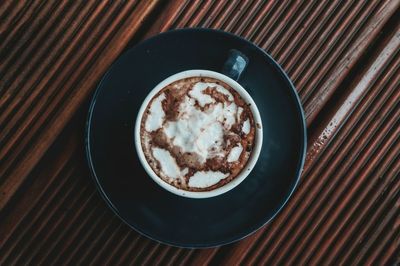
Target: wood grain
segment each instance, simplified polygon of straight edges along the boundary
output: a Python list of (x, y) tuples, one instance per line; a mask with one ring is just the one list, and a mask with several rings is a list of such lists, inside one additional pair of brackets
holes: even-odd
[[(400, 41), (399, 0), (377, 1), (223, 1), (180, 0), (172, 1), (7, 1), (0, 4), (0, 264), (103, 264), (192, 265), (219, 264), (228, 265), (247, 264), (285, 265), (394, 264), (399, 261), (400, 242), (399, 211), (400, 193)], [(148, 239), (131, 230), (110, 211), (97, 193), (90, 178), (84, 155), (82, 139), (89, 98), (104, 72), (125, 48), (160, 32), (183, 27), (204, 27), (226, 30), (251, 40), (271, 54), (283, 67), (294, 82), (303, 103), (307, 118), (309, 137), (307, 160), (300, 185), (284, 209), (273, 221), (252, 235), (236, 243), (214, 249), (190, 250), (166, 246)]]

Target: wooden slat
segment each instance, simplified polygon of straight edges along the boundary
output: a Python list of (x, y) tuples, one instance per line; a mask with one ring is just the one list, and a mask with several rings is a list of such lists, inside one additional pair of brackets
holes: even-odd
[[(255, 264), (335, 265), (340, 264), (392, 264), (399, 260), (399, 244), (400, 134), (400, 24), (398, 20), (400, 1), (235, 1), (160, 1), (145, 1), (21, 1), (6, 1), (0, 8), (0, 148), (0, 264), (93, 264), (201, 265), (215, 263), (224, 265)], [(306, 163), (300, 185), (284, 209), (271, 223), (245, 239), (224, 247), (202, 250), (189, 250), (165, 246), (141, 236), (115, 217), (96, 192), (84, 159), (82, 136), (89, 97), (103, 73), (132, 39), (144, 39), (163, 31), (184, 27), (206, 27), (226, 30), (242, 36), (258, 44), (280, 62), (294, 82), (305, 107), (309, 129), (309, 143)]]
[[(78, 108), (88, 97), (101, 76), (120, 53), (137, 31), (146, 17), (154, 8), (159, 1), (154, 0), (138, 3), (131, 1), (125, 3), (117, 1), (113, 4), (106, 4), (102, 13), (102, 5), (98, 5), (92, 14), (87, 14), (92, 22), (78, 32), (75, 47), (67, 48), (60, 57), (59, 67), (63, 67), (61, 72), (56, 72), (58, 65), (51, 61), (46, 62), (52, 69), (57, 78), (46, 75), (40, 82), (28, 83), (23, 86), (36, 86), (35, 95), (29, 95), (31, 101), (34, 106), (29, 108), (29, 114), (25, 113), (25, 109), (21, 109), (20, 118), (25, 122), (19, 122), (12, 135), (8, 134), (7, 144), (1, 147), (0, 175), (2, 179), (0, 198), (0, 210), (4, 208), (7, 203), (39, 160), (71, 118)], [(0, 136), (1, 141), (6, 137), (2, 134), (7, 134), (2, 129)], [(77, 53), (76, 49), (85, 49), (81, 53)], [(31, 98), (37, 96), (42, 96), (41, 100)], [(94, 35), (87, 33), (90, 28)], [(18, 96), (14, 101), (19, 101)], [(7, 127), (8, 123), (1, 128)], [(77, 23), (77, 28), (81, 25)]]
[[(328, 120), (324, 124), (331, 127), (323, 127), (320, 132), (314, 132), (319, 137), (310, 139), (314, 145), (310, 147), (307, 162), (304, 171), (303, 180), (295, 194), (284, 210), (265, 231), (261, 239), (254, 239), (247, 241), (242, 245), (238, 244), (231, 252), (233, 258), (226, 263), (232, 263), (238, 258), (232, 254), (238, 253), (247, 255), (241, 259), (249, 263), (255, 263), (261, 257), (268, 260), (276, 258), (277, 254), (289, 256), (294, 259), (294, 250), (298, 251), (302, 258), (307, 258), (307, 254), (312, 255), (312, 250), (302, 250), (308, 246), (298, 241), (306, 241), (311, 234), (307, 234), (304, 227), (307, 226), (319, 236), (323, 236), (323, 232), (329, 232), (329, 227), (316, 229), (317, 225), (327, 225), (319, 219), (325, 219), (332, 216), (321, 211), (322, 205), (327, 212), (330, 206), (335, 203), (331, 196), (338, 198), (341, 192), (346, 186), (339, 184), (340, 171), (344, 174), (346, 169), (351, 169), (350, 164), (352, 160), (349, 156), (357, 156), (365, 146), (365, 140), (371, 139), (377, 131), (381, 135), (380, 139), (386, 136), (389, 129), (399, 121), (399, 110), (394, 109), (398, 107), (399, 91), (399, 57), (387, 68), (382, 62), (382, 57), (389, 61), (391, 53), (380, 53), (375, 62), (388, 72), (381, 73), (381, 78), (373, 75), (380, 74), (379, 68), (375, 69), (376, 65), (372, 64), (370, 69), (377, 72), (362, 77), (374, 78), (368, 83), (365, 78), (355, 82), (356, 88), (348, 91), (360, 93), (367, 90), (370, 95), (359, 105), (360, 109), (343, 111), (339, 109), (337, 115)], [(357, 102), (353, 94), (345, 98), (342, 106), (354, 108)], [(354, 144), (358, 138), (364, 141), (358, 147), (354, 151)], [(368, 87), (376, 77), (380, 82), (374, 87)], [(368, 156), (358, 162), (365, 164), (372, 155), (364, 153)], [(340, 125), (340, 132), (334, 132), (333, 127)], [(373, 113), (363, 115), (370, 107)], [(362, 169), (360, 165), (356, 166), (352, 165), (354, 170)], [(378, 123), (373, 123), (377, 116), (381, 118)], [(249, 252), (248, 248), (250, 244), (255, 251)], [(383, 124), (387, 125), (387, 129), (378, 128)], [(390, 117), (390, 121), (383, 120), (384, 117)], [(392, 137), (396, 137), (396, 132), (391, 132)], [(379, 147), (379, 143), (371, 146), (375, 148)], [(392, 43), (390, 41), (386, 47), (391, 47)], [(353, 113), (352, 117), (348, 118), (348, 113)], [(317, 217), (312, 220), (307, 219), (307, 217)], [(349, 122), (343, 125), (347, 117)], [(333, 218), (330, 222), (339, 222)], [(363, 130), (371, 129), (365, 132), (362, 136)], [(387, 142), (393, 145), (395, 141)], [(352, 202), (347, 202), (347, 208)], [(336, 158), (333, 163), (331, 158)], [(368, 178), (363, 180), (368, 183)], [(348, 176), (345, 180), (351, 180)], [(317, 247), (321, 250), (321, 244)], [(341, 207), (336, 210), (343, 210)], [(351, 139), (346, 139), (346, 135)], [(336, 181), (336, 185), (331, 183)], [(395, 33), (394, 38), (398, 37)], [(319, 243), (316, 241), (311, 244)]]

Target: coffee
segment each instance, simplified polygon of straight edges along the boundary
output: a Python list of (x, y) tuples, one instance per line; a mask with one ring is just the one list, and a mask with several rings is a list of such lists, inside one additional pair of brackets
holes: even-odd
[(248, 105), (234, 89), (222, 81), (214, 78), (202, 77), (191, 77), (178, 80), (160, 90), (150, 101), (146, 108), (141, 121), (140, 132), (141, 145), (146, 159), (153, 171), (164, 181), (180, 189), (191, 191), (210, 191), (231, 182), (245, 167), (254, 145), (255, 135), (255, 124), (253, 115)]

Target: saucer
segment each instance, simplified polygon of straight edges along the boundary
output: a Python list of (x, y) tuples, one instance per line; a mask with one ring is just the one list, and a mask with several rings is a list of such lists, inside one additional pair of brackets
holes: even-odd
[[(304, 162), (306, 147), (306, 131), (305, 120), (300, 101), (293, 85), (280, 66), (266, 53), (250, 42), (226, 32), (206, 29), (181, 29), (160, 34), (145, 41), (127, 51), (117, 59), (102, 79), (93, 97), (89, 111), (86, 132), (86, 151), (90, 169), (100, 193), (111, 209), (128, 225), (142, 234), (157, 241), (174, 246), (194, 248), (203, 248), (224, 245), (241, 239), (252, 233), (267, 223), (282, 209), (298, 183)], [(238, 81), (253, 98), (260, 112), (263, 126), (263, 144), (260, 156), (250, 175), (237, 187), (222, 195), (205, 199), (193, 199), (181, 197), (164, 190), (147, 175), (136, 154), (134, 142), (134, 125), (139, 108), (147, 95), (159, 82), (176, 73), (192, 69), (202, 69), (220, 72), (231, 48), (238, 50), (248, 57), (249, 63)]]

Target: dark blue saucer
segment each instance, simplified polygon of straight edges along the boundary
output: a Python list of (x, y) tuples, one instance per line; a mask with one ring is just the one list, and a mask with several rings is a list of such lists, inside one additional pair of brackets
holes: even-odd
[[(270, 56), (250, 42), (226, 32), (204, 29), (183, 29), (160, 34), (140, 44), (124, 53), (112, 66), (99, 84), (91, 104), (87, 125), (86, 148), (89, 165), (101, 195), (116, 214), (131, 227), (148, 237), (167, 244), (183, 247), (209, 247), (223, 245), (240, 239), (250, 234), (272, 219), (286, 203), (298, 182), (305, 158), (306, 140), (305, 120), (299, 99), (292, 83), (280, 67)], [(257, 163), (250, 175), (236, 188), (220, 196), (207, 199), (190, 199), (177, 196), (164, 190), (148, 177), (137, 158), (134, 145), (134, 124), (139, 107), (146, 96), (160, 81), (178, 72), (193, 69), (205, 69), (220, 72), (231, 48), (239, 50), (249, 58), (249, 64), (241, 76), (239, 82), (249, 93), (256, 103), (261, 115), (264, 131), (262, 151)]]

